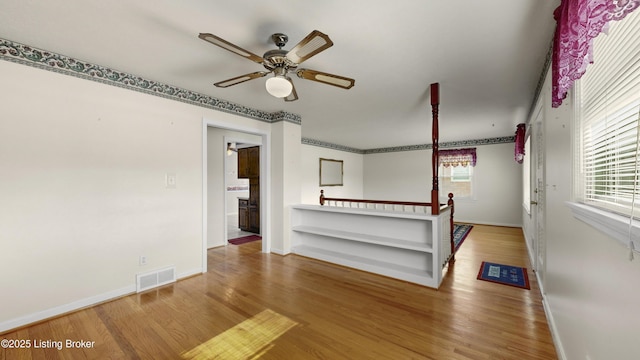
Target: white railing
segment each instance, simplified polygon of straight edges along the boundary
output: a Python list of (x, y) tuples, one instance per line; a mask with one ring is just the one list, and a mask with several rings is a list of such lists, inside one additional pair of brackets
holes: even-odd
[(360, 209), (366, 209), (386, 211), (394, 211), (415, 213), (422, 214), (430, 214), (430, 204), (410, 205), (404, 204), (382, 203), (365, 203), (360, 201), (346, 200), (325, 200), (324, 205), (329, 206)]
[[(423, 202), (394, 201), (339, 198), (329, 198), (324, 196), (324, 190), (321, 190), (320, 201), (320, 205), (357, 209), (365, 209), (400, 212), (407, 212), (419, 214), (432, 214), (431, 207), (431, 203)], [(439, 246), (439, 260), (443, 267), (447, 264), (455, 261), (453, 233), (454, 221), (453, 222), (454, 210), (454, 205), (453, 194), (449, 192), (447, 204), (439, 204), (440, 207), (439, 212), (438, 232), (440, 239)]]

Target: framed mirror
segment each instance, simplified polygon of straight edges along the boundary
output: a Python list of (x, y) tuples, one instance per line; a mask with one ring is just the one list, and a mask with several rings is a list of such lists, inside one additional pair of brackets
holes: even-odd
[(320, 186), (343, 186), (343, 161), (341, 160), (328, 159), (320, 158)]

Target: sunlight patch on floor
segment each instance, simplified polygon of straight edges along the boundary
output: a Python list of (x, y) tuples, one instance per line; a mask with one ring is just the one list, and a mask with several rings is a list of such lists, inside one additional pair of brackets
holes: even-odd
[(266, 352), (272, 346), (271, 343), (279, 337), (298, 324), (292, 320), (271, 310), (267, 309), (218, 335), (190, 350), (182, 354), (182, 359), (255, 359)]

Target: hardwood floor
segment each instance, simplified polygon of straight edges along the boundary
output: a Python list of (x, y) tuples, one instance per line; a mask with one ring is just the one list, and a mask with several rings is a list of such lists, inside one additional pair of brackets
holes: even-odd
[[(441, 288), (437, 290), (293, 255), (283, 256), (260, 253), (260, 242), (209, 250), (209, 272), (156, 290), (119, 299), (0, 336), (0, 338), (31, 340), (31, 349), (0, 349), (0, 359), (211, 359), (240, 359), (251, 358), (272, 359), (557, 359), (541, 302), (538, 284), (529, 264), (521, 229), (476, 225), (457, 253), (457, 261), (446, 276)], [(527, 290), (476, 280), (482, 260), (529, 268), (531, 290)], [(93, 348), (67, 349), (66, 339), (93, 341)], [(52, 340), (54, 348), (34, 348), (34, 341)], [(55, 349), (56, 341), (62, 341), (62, 350)]]

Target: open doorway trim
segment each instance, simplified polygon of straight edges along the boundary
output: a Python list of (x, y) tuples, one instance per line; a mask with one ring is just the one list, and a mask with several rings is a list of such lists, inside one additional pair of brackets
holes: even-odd
[[(202, 244), (203, 248), (202, 261), (202, 265), (203, 273), (207, 272), (207, 259), (208, 211), (208, 158), (208, 133), (207, 129), (210, 127), (246, 133), (261, 136), (262, 140), (260, 155), (260, 174), (261, 188), (265, 190), (260, 192), (260, 199), (261, 205), (260, 210), (262, 245), (262, 252), (266, 253), (270, 252), (271, 246), (271, 224), (270, 212), (266, 210), (271, 208), (270, 173), (271, 135), (269, 130), (263, 130), (218, 120), (203, 118), (202, 125), (202, 237)], [(226, 200), (221, 205), (221, 211), (226, 214)], [(211, 191), (220, 191), (224, 194), (226, 190), (223, 185), (221, 189), (216, 189)], [(226, 153), (226, 147), (219, 150)], [(226, 217), (223, 230), (226, 231)], [(226, 233), (221, 235), (226, 239)]]

